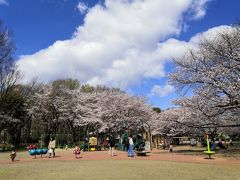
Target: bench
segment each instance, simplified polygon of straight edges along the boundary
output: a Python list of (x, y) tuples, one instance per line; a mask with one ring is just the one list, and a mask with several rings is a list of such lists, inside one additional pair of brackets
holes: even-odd
[(149, 151), (135, 151), (135, 153), (139, 156), (146, 156), (147, 153), (152, 153)]

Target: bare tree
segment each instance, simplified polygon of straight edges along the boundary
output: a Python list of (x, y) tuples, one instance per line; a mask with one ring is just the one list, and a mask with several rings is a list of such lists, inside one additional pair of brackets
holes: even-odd
[(19, 81), (21, 77), (20, 73), (17, 69), (14, 63), (13, 55), (15, 48), (15, 47), (11, 39), (11, 37), (8, 29), (5, 28), (1, 22), (0, 23), (0, 98), (1, 98), (10, 91), (13, 86)]
[(10, 97), (14, 97), (12, 91), (20, 79), (21, 77), (20, 73), (16, 68), (14, 62), (13, 55), (15, 47), (11, 39), (11, 37), (8, 29), (4, 27), (3, 23), (1, 21), (0, 24), (0, 131), (3, 129), (6, 124), (6, 122), (17, 122), (18, 120), (14, 115), (13, 117), (13, 112), (9, 109), (13, 109), (9, 107), (9, 103), (6, 107), (6, 100), (9, 100)]

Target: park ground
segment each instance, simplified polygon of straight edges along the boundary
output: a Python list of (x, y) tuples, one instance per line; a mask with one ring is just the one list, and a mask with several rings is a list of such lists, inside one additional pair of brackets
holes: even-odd
[(221, 152), (216, 154), (213, 159), (206, 159), (202, 152), (202, 148), (176, 147), (174, 153), (168, 153), (167, 150), (153, 150), (149, 156), (127, 157), (127, 153), (120, 151), (116, 151), (116, 156), (110, 157), (106, 151), (84, 152), (81, 153), (81, 158), (76, 159), (73, 154), (73, 149), (64, 150), (56, 149), (57, 156), (54, 158), (48, 158), (45, 154), (42, 158), (39, 156), (35, 159), (27, 153), (27, 151), (18, 152), (16, 160), (13, 164), (10, 160), (9, 153), (0, 153), (0, 180), (23, 179), (23, 180), (40, 179), (46, 180), (81, 179), (111, 180), (120, 179), (155, 180), (156, 179), (161, 180), (175, 179), (182, 180), (193, 179), (200, 180), (204, 179), (219, 180), (240, 180), (240, 158), (239, 153), (233, 153), (232, 156), (225, 156), (226, 152)]

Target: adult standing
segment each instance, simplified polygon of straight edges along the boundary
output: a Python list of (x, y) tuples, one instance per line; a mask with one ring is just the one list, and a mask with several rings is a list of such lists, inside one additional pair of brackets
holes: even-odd
[(129, 139), (127, 138), (125, 139), (124, 140), (124, 151), (127, 151), (128, 153), (129, 147)]
[(49, 152), (49, 158), (50, 158), (52, 154), (54, 158), (55, 156), (55, 151), (56, 143), (55, 138), (54, 140), (51, 136), (50, 141), (48, 146)]
[(129, 138), (129, 144), (128, 153), (128, 157), (134, 157), (134, 148), (133, 150), (134, 145), (133, 140), (131, 136), (129, 136), (128, 140)]
[(114, 156), (115, 145), (115, 141), (113, 137), (110, 137), (109, 140), (109, 154), (110, 156)]

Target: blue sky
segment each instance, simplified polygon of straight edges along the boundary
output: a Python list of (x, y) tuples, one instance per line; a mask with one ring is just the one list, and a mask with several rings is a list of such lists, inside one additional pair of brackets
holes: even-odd
[(189, 46), (191, 47), (192, 43), (191, 38), (195, 37), (199, 33), (203, 33), (212, 28), (217, 28), (222, 25), (229, 25), (235, 22), (237, 18), (240, 18), (239, 14), (240, 0), (172, 0), (170, 3), (162, 0), (151, 0), (147, 1), (137, 0), (100, 0), (23, 0), (0, 0), (0, 18), (8, 28), (12, 30), (17, 49), (15, 54), (19, 67), (25, 74), (25, 82), (36, 76), (41, 80), (47, 82), (59, 78), (78, 78), (82, 83), (99, 84), (118, 87), (137, 95), (144, 95), (149, 97), (150, 103), (163, 109), (171, 107), (171, 100), (179, 96), (167, 82), (167, 75), (172, 69), (172, 65), (170, 60), (173, 56), (181, 57)]

